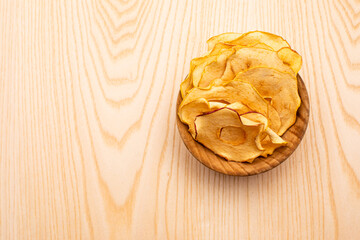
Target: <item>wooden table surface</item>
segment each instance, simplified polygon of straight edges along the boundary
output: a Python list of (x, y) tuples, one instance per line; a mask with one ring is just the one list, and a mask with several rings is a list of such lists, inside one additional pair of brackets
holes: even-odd
[[(215, 1), (165, 0), (82, 0), (76, 1), (0, 0), (0, 239), (360, 239), (360, 4), (358, 0), (287, 1), (283, 0), (251, 1), (219, 0)], [(190, 155), (181, 140), (175, 124), (175, 105), (180, 83), (188, 72), (190, 59), (204, 53), (206, 39), (217, 34), (230, 31), (244, 32), (257, 29), (282, 35), (303, 57), (304, 63), (300, 73), (308, 89), (311, 109), (309, 126), (302, 143), (291, 157), (277, 168), (260, 175), (249, 177), (233, 177), (220, 174), (206, 168)]]

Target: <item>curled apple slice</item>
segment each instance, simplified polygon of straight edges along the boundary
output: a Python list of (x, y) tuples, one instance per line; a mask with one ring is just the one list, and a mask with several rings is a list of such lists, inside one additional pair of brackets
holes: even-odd
[(220, 102), (209, 102), (204, 98), (199, 98), (183, 106), (181, 110), (178, 114), (181, 121), (185, 123), (189, 126), (189, 131), (193, 138), (195, 137), (195, 132), (194, 121), (196, 117), (197, 116), (203, 114), (207, 112), (213, 111), (217, 109), (225, 107), (227, 104)]
[(207, 40), (208, 48), (210, 50), (214, 48), (217, 43), (225, 43), (229, 44), (247, 46), (256, 43), (261, 43), (265, 44), (269, 46), (276, 51), (284, 47), (290, 47), (288, 43), (281, 37), (277, 35), (266, 32), (260, 31), (253, 31), (242, 34), (240, 33), (224, 33), (213, 37)]
[(208, 50), (210, 50), (214, 48), (217, 43), (226, 43), (238, 38), (242, 35), (241, 33), (237, 33), (227, 32), (229, 33), (224, 33), (210, 38), (210, 39), (207, 40), (208, 48)]
[(293, 70), (294, 73), (297, 74), (301, 68), (302, 64), (302, 57), (295, 51), (290, 48), (286, 47), (285, 48), (281, 48), (277, 53), (280, 59)]
[(238, 74), (233, 81), (240, 81), (244, 82), (249, 83), (256, 89), (263, 98), (271, 99), (270, 104), (275, 108), (279, 115), (281, 123), (281, 128), (276, 132), (281, 136), (289, 127), (295, 123), (296, 119), (296, 114), (301, 102), (298, 92), (297, 83), (297, 79), (292, 75), (287, 73), (281, 72), (275, 69), (267, 68), (255, 68)]
[(281, 37), (277, 35), (265, 32), (259, 31), (252, 31), (254, 32), (249, 32), (242, 35), (237, 38), (232, 40), (226, 43), (228, 43), (238, 45), (248, 45), (257, 42), (263, 43), (269, 46), (275, 51), (276, 51), (284, 47), (290, 47), (288, 43)]
[(195, 121), (196, 137), (195, 139), (220, 156), (228, 160), (240, 162), (252, 162), (254, 159), (262, 154), (263, 150), (258, 149), (255, 141), (262, 129), (262, 127), (260, 123), (248, 126), (243, 123), (237, 111), (229, 108), (223, 108), (196, 117)]
[(273, 154), (274, 150), (279, 147), (287, 145), (287, 142), (284, 140), (282, 138), (269, 128), (265, 130), (267, 135), (261, 142), (261, 145), (264, 149), (264, 151), (261, 155), (261, 156), (266, 157), (269, 155)]
[(235, 75), (239, 73), (247, 70), (252, 68), (261, 67), (267, 67), (276, 69), (280, 71), (289, 73), (294, 75), (292, 68), (284, 63), (279, 57), (277, 53), (271, 50), (264, 49), (258, 48), (240, 48), (227, 60), (231, 62), (232, 69)]
[(217, 58), (212, 61), (206, 66), (205, 66), (201, 76), (200, 78), (193, 78), (193, 85), (196, 87), (200, 87), (205, 88), (209, 87), (210, 83), (215, 79), (220, 78), (223, 76), (226, 66), (227, 60), (235, 51), (234, 49), (229, 49), (221, 52), (221, 54), (217, 56)]

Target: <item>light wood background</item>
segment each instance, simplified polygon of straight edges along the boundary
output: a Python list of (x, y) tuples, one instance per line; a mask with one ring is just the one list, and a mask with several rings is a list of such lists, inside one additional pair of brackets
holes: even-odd
[[(51, 1), (29, 0), (0, 0), (0, 239), (360, 239), (360, 2), (356, 0), (283, 1), (279, 0), (255, 1), (216, 0), (202, 1), (180, 0), (79, 0)], [(288, 160), (278, 167), (261, 175), (243, 178), (226, 176), (207, 169), (191, 156), (180, 139), (175, 122), (175, 105), (180, 83), (188, 72), (190, 59), (204, 53), (206, 39), (216, 34), (229, 31), (242, 32), (256, 29), (269, 31), (283, 36), (303, 56), (304, 64), (300, 73), (309, 91), (311, 112), (308, 130), (300, 146)]]

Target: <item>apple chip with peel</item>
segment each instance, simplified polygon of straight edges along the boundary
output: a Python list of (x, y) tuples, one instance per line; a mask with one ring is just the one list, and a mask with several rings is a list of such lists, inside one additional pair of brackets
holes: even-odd
[(216, 44), (221, 43), (227, 43), (232, 41), (240, 37), (243, 34), (238, 33), (234, 33), (230, 32), (229, 33), (225, 33), (218, 35), (214, 36), (207, 40), (208, 48), (208, 50), (212, 50), (215, 46)]
[[(249, 56), (245, 63), (242, 64), (242, 69), (239, 69), (239, 63), (234, 68), (234, 59), (241, 59), (246, 58), (246, 55), (241, 58), (237, 57), (239, 55), (244, 55), (244, 51), (251, 52), (255, 49), (266, 49), (266, 45), (261, 44), (255, 45), (251, 48), (235, 46), (227, 45), (219, 43), (212, 52), (216, 50), (219, 51), (217, 59), (210, 62), (204, 69), (200, 79), (194, 72), (192, 80), (193, 81), (192, 86), (197, 87), (204, 88), (210, 88), (214, 80), (220, 79), (223, 81), (231, 80), (236, 74), (238, 72), (241, 70), (243, 71), (256, 65), (262, 66), (262, 63), (253, 59)], [(284, 65), (284, 71), (292, 71), (290, 67)], [(202, 63), (199, 69), (202, 69)], [(222, 46), (224, 49), (221, 51)], [(240, 48), (246, 48), (243, 50)], [(252, 54), (256, 56), (256, 53)], [(214, 58), (208, 58), (212, 60)], [(283, 64), (279, 66), (283, 67)]]
[(192, 88), (192, 74), (195, 68), (196, 67), (204, 61), (206, 59), (203, 57), (199, 57), (191, 60), (190, 65), (190, 72), (186, 77), (184, 81), (180, 84), (180, 90), (182, 97), (184, 97), (187, 90)]
[[(183, 81), (180, 86), (180, 90), (183, 98), (185, 96), (187, 91), (194, 87), (197, 87), (204, 73), (206, 67), (210, 64), (215, 62), (215, 64), (219, 58), (219, 62), (223, 62), (226, 61), (227, 56), (229, 56), (233, 54), (235, 50), (234, 51), (231, 47), (229, 48), (223, 48), (222, 46), (215, 49), (207, 55), (206, 56), (193, 59), (190, 63), (190, 72), (184, 81)], [(215, 74), (214, 71), (207, 71), (211, 74)]]
[(261, 156), (266, 157), (269, 155), (273, 154), (274, 150), (279, 147), (287, 145), (287, 142), (284, 140), (282, 138), (269, 128), (264, 132), (266, 132), (265, 139), (264, 137), (261, 141), (261, 146), (263, 147), (264, 151), (261, 155)]
[(189, 104), (184, 105), (181, 112), (179, 112), (179, 117), (182, 122), (186, 123), (189, 127), (188, 131), (190, 132), (194, 139), (195, 137), (195, 130), (194, 123), (196, 116), (209, 112), (216, 110), (221, 108), (228, 107), (236, 111), (240, 114), (242, 114), (251, 111), (249, 108), (242, 104), (238, 102), (232, 103), (233, 104), (228, 104), (223, 102), (213, 101), (207, 101), (207, 100), (203, 98), (199, 98), (194, 101), (189, 103)]
[(208, 87), (209, 85), (214, 79), (221, 78), (224, 73), (226, 66), (227, 59), (233, 54), (234, 54), (235, 50), (233, 49), (228, 49), (230, 50), (225, 50), (219, 55), (218, 55), (216, 59), (212, 61), (206, 66), (204, 68), (202, 73), (200, 77), (195, 76), (194, 78), (193, 76), (193, 86), (198, 87)]
[(193, 84), (195, 78), (195, 81), (199, 81), (202, 75), (202, 73), (204, 69), (207, 65), (208, 64), (213, 61), (216, 60), (217, 56), (213, 55), (214, 56), (196, 58), (191, 61), (190, 66), (190, 72), (184, 81), (182, 82), (180, 87), (181, 93), (183, 97), (185, 96), (187, 91), (195, 86)]
[(281, 37), (277, 35), (266, 32), (258, 31), (252, 31), (254, 32), (249, 32), (242, 35), (240, 37), (229, 42), (227, 42), (231, 44), (242, 45), (246, 45), (250, 44), (254, 42), (260, 42), (265, 44), (269, 46), (275, 51), (285, 47), (290, 47), (288, 43)]
[(230, 44), (246, 46), (258, 42), (263, 43), (269, 46), (275, 51), (276, 51), (284, 47), (290, 47), (288, 43), (281, 37), (277, 35), (271, 33), (260, 31), (254, 31), (242, 34), (236, 33), (225, 33), (215, 36), (211, 38), (207, 41), (208, 47), (209, 50), (213, 49), (216, 44), (221, 42), (224, 43), (228, 43)]
[(272, 152), (277, 148), (280, 146), (284, 146), (288, 143), (285, 141), (270, 128), (268, 126), (268, 121), (266, 117), (261, 114), (253, 112), (252, 112), (244, 114), (239, 116), (241, 117), (242, 123), (248, 126), (261, 124), (262, 128), (261, 132), (257, 137), (255, 140), (257, 147), (261, 150), (266, 150), (260, 155), (262, 156), (266, 155), (269, 152), (273, 153)]
[(197, 116), (203, 114), (207, 112), (213, 111), (217, 109), (225, 107), (227, 104), (220, 102), (209, 102), (204, 98), (199, 98), (183, 106), (181, 112), (180, 110), (178, 114), (181, 121), (185, 123), (189, 126), (189, 131), (193, 137), (194, 139), (195, 137), (195, 132), (194, 121), (196, 117)]
[(223, 108), (203, 115), (197, 116), (195, 120), (196, 134), (196, 140), (220, 156), (228, 160), (240, 162), (251, 162), (263, 152), (263, 150), (258, 149), (255, 140), (261, 131), (261, 124), (248, 126), (243, 124), (238, 113), (236, 111), (229, 108)]
[(235, 75), (246, 70), (257, 67), (267, 67), (277, 69), (280, 71), (289, 73), (294, 75), (294, 73), (290, 66), (284, 64), (284, 62), (279, 58), (277, 53), (271, 50), (264, 49), (258, 48), (251, 48), (245, 47), (247, 48), (241, 48), (237, 49), (236, 53), (230, 57), (228, 61), (230, 61), (233, 71)]
[(261, 124), (261, 134), (260, 134), (256, 137), (255, 141), (257, 148), (261, 150), (265, 150), (262, 145), (262, 140), (266, 137), (266, 133), (263, 131), (266, 131), (268, 128), (268, 119), (264, 116), (261, 114), (253, 112), (249, 112), (249, 113), (242, 115), (240, 115), (240, 118), (243, 124), (247, 126), (259, 126), (257, 125)]
[(293, 70), (293, 71), (296, 75), (301, 68), (302, 64), (302, 57), (295, 51), (290, 48), (286, 47), (285, 48), (281, 48), (281, 49), (277, 51), (277, 53), (280, 59)]
[(224, 50), (228, 50), (232, 49), (235, 45), (230, 44), (226, 43), (219, 43), (215, 45), (214, 48), (209, 51), (208, 56), (211, 56), (218, 55)]
[(269, 68), (255, 68), (239, 74), (235, 77), (233, 81), (237, 81), (236, 80), (249, 83), (257, 90), (262, 97), (271, 99), (271, 105), (275, 108), (279, 115), (281, 123), (281, 126), (277, 133), (281, 136), (296, 120), (296, 114), (301, 102), (298, 92), (297, 83), (297, 79), (293, 75)]
[(194, 123), (196, 131), (196, 140), (220, 156), (221, 156), (230, 161), (245, 162), (252, 162), (257, 157), (261, 155), (265, 150), (261, 145), (259, 148), (259, 136), (267, 129), (266, 125), (267, 121), (265, 117), (258, 113), (251, 112), (240, 115), (237, 111), (228, 107), (225, 107), (196, 117)]
[[(209, 62), (208, 58), (212, 56), (212, 59), (216, 59), (216, 56), (220, 54), (225, 49), (230, 49), (234, 46), (233, 45), (225, 44), (220, 44), (215, 48), (208, 54), (202, 57), (195, 58), (191, 60), (190, 65), (190, 72), (182, 83), (181, 82), (180, 89), (182, 97), (184, 97), (186, 93), (186, 91), (194, 87), (192, 84), (193, 74), (194, 70), (200, 65), (200, 66), (205, 67), (207, 63), (207, 62), (204, 64), (205, 61)], [(202, 70), (198, 70), (201, 74), (202, 74)], [(197, 74), (199, 73), (195, 73), (195, 75)]]

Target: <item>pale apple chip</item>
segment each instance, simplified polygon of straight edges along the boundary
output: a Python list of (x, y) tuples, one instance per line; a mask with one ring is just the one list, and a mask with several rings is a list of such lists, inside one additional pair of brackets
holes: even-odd
[[(216, 85), (215, 81), (222, 80), (219, 82), (225, 82), (233, 79), (239, 71), (245, 71), (246, 69), (258, 66), (266, 66), (270, 65), (273, 67), (278, 67), (282, 70), (291, 72), (292, 71), (290, 67), (285, 65), (277, 58), (275, 53), (268, 47), (264, 44), (255, 44), (251, 47), (237, 46), (229, 47), (231, 46), (222, 43), (218, 43), (215, 47), (212, 52), (216, 52), (219, 54), (217, 59), (209, 63), (205, 68), (199, 81), (197, 76), (194, 77), (192, 86), (201, 88), (206, 89), (210, 88), (213, 83)], [(264, 53), (272, 53), (272, 57), (275, 57), (275, 60), (270, 59), (266, 58), (264, 64), (257, 57), (256, 59), (257, 54), (261, 54), (264, 50), (269, 50)]]
[(218, 42), (219, 43), (226, 43), (238, 38), (243, 34), (238, 33), (234, 33), (230, 32), (229, 33), (225, 33), (212, 37), (211, 38), (207, 40), (208, 48), (208, 50), (212, 50)]
[(297, 110), (300, 106), (301, 102), (298, 92), (297, 83), (297, 79), (292, 75), (287, 73), (281, 72), (275, 69), (267, 68), (255, 68), (238, 74), (233, 81), (239, 81), (249, 83), (256, 89), (263, 98), (271, 98), (271, 104), (279, 114), (281, 125), (277, 133), (281, 136), (289, 127), (295, 123)]
[(255, 140), (255, 142), (259, 150), (264, 150), (264, 152), (260, 155), (262, 156), (267, 155), (270, 151), (272, 155), (272, 153), (275, 149), (281, 146), (283, 146), (287, 144), (287, 142), (285, 141), (270, 128), (268, 126), (268, 121), (266, 117), (261, 114), (257, 113), (249, 113), (241, 115), (240, 116), (242, 123), (248, 126), (261, 124), (262, 128), (260, 133)]
[(225, 107), (227, 105), (226, 103), (218, 102), (209, 102), (204, 98), (198, 98), (191, 102), (182, 106), (181, 111), (178, 112), (178, 115), (181, 121), (185, 123), (189, 126), (188, 130), (195, 139), (195, 134), (194, 121), (196, 117), (196, 116), (221, 108)]
[[(219, 46), (207, 55), (197, 58), (193, 59), (190, 63), (190, 71), (185, 80), (181, 83), (180, 87), (180, 91), (183, 98), (187, 94), (187, 90), (188, 91), (194, 87), (197, 87), (204, 73), (206, 67), (210, 64), (216, 62), (217, 62), (218, 57), (220, 59), (225, 57), (226, 58), (225, 56), (230, 56), (234, 51), (231, 47), (227, 48), (223, 48), (222, 46)], [(226, 61), (224, 60), (219, 60), (222, 61)]]
[(252, 31), (254, 32), (249, 32), (242, 35), (236, 39), (226, 42), (232, 44), (237, 45), (241, 45), (246, 46), (253, 43), (259, 43), (257, 42), (263, 43), (267, 45), (273, 49), (275, 51), (277, 51), (282, 48), (286, 47), (290, 47), (290, 45), (281, 37), (277, 35), (265, 32), (259, 31)]
[(260, 123), (261, 127), (261, 130), (262, 134), (260, 134), (256, 137), (255, 141), (257, 148), (261, 150), (265, 150), (262, 145), (262, 140), (266, 137), (266, 133), (264, 131), (268, 129), (268, 119), (264, 116), (261, 114), (253, 112), (251, 112), (246, 114), (240, 115), (240, 118), (243, 124), (247, 126), (258, 126)]
[(232, 69), (232, 66), (230, 61), (227, 61), (226, 63), (225, 70), (222, 76), (218, 80), (216, 79), (212, 81), (209, 85), (219, 85), (223, 83), (224, 82), (228, 82), (232, 80), (236, 75)]
[(219, 42), (221, 43), (217, 43), (214, 47), (214, 48), (211, 49), (207, 55), (208, 56), (219, 55), (223, 50), (227, 50), (232, 49), (235, 45)]
[(239, 45), (227, 43), (219, 42), (220, 43), (216, 43), (214, 47), (210, 52), (209, 50), (209, 55), (215, 55), (219, 54), (221, 50), (227, 49), (231, 49), (232, 48), (236, 50), (236, 49), (243, 48), (247, 47), (247, 48), (251, 47), (252, 48), (259, 48), (274, 51), (271, 47), (263, 43), (259, 42), (249, 43), (251, 44), (245, 45)]
[(249, 46), (257, 43), (261, 43), (265, 44), (271, 48), (272, 50), (276, 51), (284, 47), (290, 47), (288, 43), (281, 37), (277, 35), (266, 32), (258, 31), (253, 31), (246, 33), (242, 34), (238, 33), (224, 33), (213, 37), (207, 40), (208, 50), (210, 50), (214, 48), (216, 44), (221, 43), (225, 43), (235, 45)]
[(264, 49), (272, 51), (274, 51), (271, 47), (263, 43), (259, 42), (255, 42), (247, 45), (235, 45), (226, 43), (229, 45), (232, 45), (234, 49), (248, 48), (257, 48)]
[[(183, 98), (186, 94), (187, 93), (185, 92), (194, 87), (193, 84), (193, 78), (194, 70), (200, 66), (198, 65), (202, 66), (199, 68), (206, 66), (208, 62), (212, 61), (212, 60), (216, 59), (216, 55), (220, 54), (221, 52), (225, 47), (219, 45), (219, 46), (208, 54), (204, 56), (192, 59), (190, 63), (190, 69), (189, 73), (185, 79), (180, 85), (180, 91)], [(200, 69), (199, 69), (195, 72), (195, 76), (201, 76), (203, 69), (204, 68)], [(211, 55), (212, 59), (208, 59)], [(231, 45), (232, 46), (228, 48), (230, 48), (233, 46)]]
[(223, 108), (196, 117), (194, 124), (196, 129), (196, 140), (220, 156), (230, 161), (243, 162), (252, 162), (254, 159), (262, 154), (263, 150), (258, 149), (255, 140), (262, 130), (261, 124), (248, 126), (243, 123), (237, 111), (229, 108)]
[[(251, 111), (252, 110), (243, 104), (239, 102), (233, 102), (235, 103), (227, 104), (226, 106), (227, 108), (231, 108), (231, 109), (236, 111), (241, 115), (245, 113), (250, 113)], [(213, 103), (213, 101), (210, 101), (210, 103)]]
[(237, 49), (236, 53), (230, 56), (228, 60), (231, 64), (231, 69), (235, 75), (239, 73), (247, 70), (252, 68), (261, 67), (267, 67), (276, 69), (280, 71), (289, 73), (294, 75), (294, 73), (290, 66), (284, 64), (284, 62), (278, 57), (277, 53), (271, 50), (264, 49), (258, 48), (245, 47)]
[(264, 138), (261, 142), (261, 146), (263, 147), (264, 151), (261, 155), (261, 156), (266, 157), (269, 155), (273, 154), (274, 150), (282, 146), (288, 145), (286, 144), (288, 143), (284, 140), (282, 138), (269, 128), (265, 130), (266, 134), (266, 138)]
[(297, 74), (301, 68), (302, 64), (302, 57), (295, 51), (287, 47), (285, 48), (281, 48), (277, 53), (280, 59), (293, 70), (294, 73)]
[(203, 71), (200, 78), (196, 76), (193, 77), (193, 86), (196, 87), (200, 87), (205, 88), (209, 86), (211, 82), (215, 79), (221, 78), (225, 72), (227, 60), (235, 51), (234, 49), (225, 49), (217, 56), (215, 60), (211, 61), (208, 65), (203, 68)]
[(186, 91), (192, 88), (193, 87), (192, 82), (192, 77), (194, 69), (199, 65), (205, 61), (206, 57), (199, 57), (191, 60), (190, 65), (190, 71), (189, 73), (185, 79), (180, 85), (180, 91), (183, 98), (186, 95)]
[(204, 69), (207, 65), (208, 64), (213, 61), (218, 57), (214, 55), (215, 56), (207, 57), (203, 57), (195, 59), (192, 60), (190, 66), (190, 72), (184, 81), (183, 81), (180, 86), (180, 90), (183, 98), (186, 94), (187, 92), (195, 86), (193, 84), (195, 80), (197, 83), (200, 79), (204, 70)]

